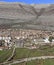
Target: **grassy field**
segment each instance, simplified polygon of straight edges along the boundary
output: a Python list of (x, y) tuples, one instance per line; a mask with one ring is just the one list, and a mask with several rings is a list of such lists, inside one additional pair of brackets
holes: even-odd
[(53, 57), (54, 53), (54, 47), (46, 46), (44, 46), (38, 49), (32, 49), (20, 48), (16, 48), (16, 50), (15, 55), (13, 59), (15, 60), (23, 58), (29, 57), (42, 56), (46, 56), (50, 55), (48, 56), (52, 55)]
[(40, 60), (36, 60), (27, 62), (25, 62), (18, 64), (12, 64), (15, 65), (54, 65), (54, 59), (50, 59), (42, 60), (44, 59)]
[[(29, 57), (42, 56), (49, 56), (47, 55), (52, 56), (50, 55), (54, 56), (54, 46), (50, 47), (51, 46), (44, 46), (42, 47), (38, 48), (40, 49), (32, 49), (20, 48), (16, 48), (15, 55), (12, 60), (16, 60), (24, 58)], [(10, 56), (12, 53), (12, 49), (8, 50), (6, 50), (0, 51), (0, 63), (4, 61), (9, 57), (10, 57)], [(50, 61), (50, 60), (49, 59), (49, 61)], [(32, 62), (33, 62), (33, 61), (32, 60)], [(30, 62), (29, 61), (29, 63), (30, 63)]]
[(8, 59), (12, 52), (12, 49), (8, 50), (6, 50), (0, 51), (0, 63), (6, 61), (4, 60)]

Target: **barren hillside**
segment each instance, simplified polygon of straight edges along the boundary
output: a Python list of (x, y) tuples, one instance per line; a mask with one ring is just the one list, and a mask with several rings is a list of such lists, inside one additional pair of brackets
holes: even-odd
[(37, 29), (46, 30), (50, 30), (54, 31), (54, 4), (45, 4), (47, 5), (43, 4), (38, 4), (40, 5), (36, 4), (32, 4), (30, 5), (19, 3), (0, 3), (0, 28), (19, 28), (32, 29)]

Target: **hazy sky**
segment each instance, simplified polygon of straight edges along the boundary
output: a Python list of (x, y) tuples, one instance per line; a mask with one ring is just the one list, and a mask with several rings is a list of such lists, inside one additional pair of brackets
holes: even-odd
[(29, 4), (37, 3), (41, 4), (39, 3), (43, 4), (45, 3), (45, 4), (49, 3), (48, 4), (50, 3), (54, 3), (54, 0), (0, 0), (1, 3), (1, 1), (10, 2), (21, 2)]

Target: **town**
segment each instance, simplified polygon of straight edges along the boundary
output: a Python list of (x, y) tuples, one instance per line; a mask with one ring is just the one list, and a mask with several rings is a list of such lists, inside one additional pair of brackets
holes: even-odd
[[(50, 31), (34, 30), (31, 30), (27, 29), (29, 30), (23, 29), (0, 29), (0, 50), (6, 49), (10, 49), (13, 45), (13, 44), (18, 48), (29, 48), (30, 49), (39, 48), (40, 45), (54, 45), (54, 32)], [(52, 37), (52, 40), (48, 38)]]

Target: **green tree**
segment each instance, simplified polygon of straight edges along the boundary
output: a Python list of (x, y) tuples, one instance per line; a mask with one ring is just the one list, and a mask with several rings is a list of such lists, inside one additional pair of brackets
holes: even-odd
[(54, 37), (50, 36), (49, 39), (49, 40), (51, 43), (53, 38), (54, 40)]
[(4, 40), (0, 40), (0, 46), (4, 46), (5, 42)]

